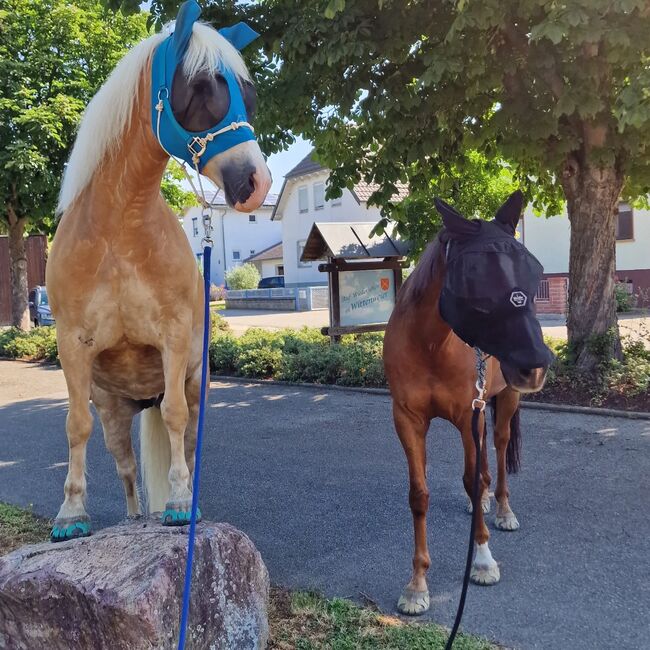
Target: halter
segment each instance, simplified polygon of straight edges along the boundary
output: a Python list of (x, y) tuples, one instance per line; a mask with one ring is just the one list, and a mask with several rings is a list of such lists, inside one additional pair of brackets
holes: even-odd
[[(230, 96), (230, 105), (224, 118), (212, 128), (198, 132), (187, 131), (175, 118), (171, 104), (172, 85), (177, 67), (181, 65), (188, 48), (194, 24), (200, 15), (201, 9), (195, 0), (189, 0), (181, 6), (173, 32), (155, 50), (151, 68), (152, 81), (151, 86), (152, 126), (156, 137), (163, 150), (171, 157), (190, 163), (199, 174), (211, 158), (243, 142), (255, 140), (254, 130), (249, 121), (239, 82), (234, 72), (223, 64), (219, 65), (216, 70), (226, 82)], [(259, 35), (243, 22), (231, 27), (222, 29), (218, 32), (238, 49), (243, 48)]]

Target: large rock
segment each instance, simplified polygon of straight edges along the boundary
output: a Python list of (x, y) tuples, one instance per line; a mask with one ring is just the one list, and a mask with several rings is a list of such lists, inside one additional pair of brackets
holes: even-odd
[[(24, 547), (0, 559), (0, 648), (14, 650), (143, 650), (176, 648), (177, 644), (188, 536), (188, 528), (163, 527), (158, 521), (140, 519), (102, 530), (91, 537), (53, 544), (47, 543)], [(269, 592), (268, 571), (252, 542), (241, 532), (229, 525), (204, 522), (198, 525), (194, 561), (191, 608), (186, 647), (193, 650), (232, 650), (265, 648), (268, 637), (267, 609)]]

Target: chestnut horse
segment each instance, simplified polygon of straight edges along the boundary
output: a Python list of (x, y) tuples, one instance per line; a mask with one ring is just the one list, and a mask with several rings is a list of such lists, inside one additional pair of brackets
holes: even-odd
[[(439, 303), (446, 270), (445, 246), (446, 236), (467, 237), (470, 223), (450, 210), (442, 210), (445, 227), (438, 238), (428, 246), (417, 266), (400, 291), (385, 333), (384, 348), (385, 371), (391, 391), (395, 427), (407, 458), (410, 483), (409, 500), (413, 518), (415, 543), (412, 577), (398, 600), (398, 609), (403, 613), (413, 615), (422, 613), (430, 607), (426, 573), (431, 563), (427, 543), (426, 520), (429, 498), (426, 476), (426, 435), (432, 418), (441, 417), (452, 423), (461, 433), (465, 463), (463, 482), (470, 501), (468, 509), (471, 513), (472, 482), (475, 468), (475, 448), (471, 431), (472, 401), (476, 396), (477, 369), (475, 351), (461, 340), (441, 317)], [(517, 470), (519, 437), (518, 416), (520, 393), (541, 390), (547, 368), (531, 370), (502, 366), (494, 356), (487, 361), (486, 398), (492, 398), (495, 411), (494, 439), (497, 455), (496, 516), (495, 525), (499, 530), (514, 531), (520, 527), (510, 506), (506, 470)], [(471, 580), (477, 584), (492, 585), (500, 580), (499, 568), (488, 547), (489, 534), (482, 514), (489, 512), (490, 501), (488, 491), (491, 480), (488, 468), (486, 443), (481, 445), (481, 508), (477, 515), (475, 541), (477, 548), (471, 571)], [(496, 221), (506, 226), (513, 235), (521, 212), (521, 198), (513, 196), (498, 212)], [(539, 342), (542, 346), (541, 329), (537, 323)], [(485, 422), (483, 413), (479, 425), (484, 431)]]
[[(64, 488), (65, 498), (54, 523), (52, 539), (56, 541), (90, 534), (90, 520), (86, 510), (85, 450), (93, 425), (88, 400), (92, 401), (101, 419), (107, 449), (112, 453), (125, 490), (128, 516), (140, 514), (131, 431), (132, 418), (141, 411), (141, 461), (150, 512), (166, 509), (166, 524), (186, 524), (189, 518), (200, 389), (204, 302), (199, 267), (179, 221), (160, 195), (161, 180), (169, 157), (152, 123), (152, 63), (156, 48), (168, 38), (160, 33), (140, 43), (125, 56), (87, 107), (65, 174), (57, 212), (62, 214), (47, 265), (47, 284), (51, 307), (56, 319), (59, 356), (69, 392), (69, 409), (66, 426), (69, 448), (69, 466)], [(254, 92), (245, 66), (237, 49), (213, 28), (195, 21), (198, 14), (194, 13), (185, 23), (185, 40), (178, 51), (174, 92), (165, 94), (179, 127), (196, 133), (215, 127), (227, 113), (232, 99), (219, 71), (237, 79), (248, 111), (247, 129), (254, 110)], [(262, 204), (272, 181), (256, 140), (249, 134), (245, 140), (201, 162), (201, 172), (223, 189), (229, 201), (238, 211), (249, 212)]]

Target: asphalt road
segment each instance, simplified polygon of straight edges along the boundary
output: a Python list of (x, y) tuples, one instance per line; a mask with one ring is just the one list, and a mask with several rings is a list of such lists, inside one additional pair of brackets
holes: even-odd
[[(372, 600), (389, 613), (409, 575), (412, 545), (405, 461), (392, 427), (389, 398), (379, 395), (280, 386), (215, 383), (211, 392), (202, 477), (202, 508), (207, 518), (228, 521), (246, 531), (262, 552), (274, 583), (296, 588), (314, 588), (331, 595)], [(502, 582), (493, 588), (470, 587), (463, 628), (514, 648), (575, 649), (650, 649), (650, 422), (527, 410), (523, 412), (524, 452), (522, 473), (510, 479), (511, 503), (523, 527), (513, 534), (492, 530), (491, 551), (501, 566)], [(0, 361), (0, 499), (22, 505), (33, 504), (37, 512), (53, 517), (60, 503), (66, 469), (65, 388), (60, 371)], [(457, 606), (469, 524), (461, 481), (462, 457), (458, 433), (444, 422), (434, 422), (429, 433), (429, 475), (431, 498), (429, 538), (432, 561), (429, 583), (432, 605), (429, 617), (450, 626)], [(96, 527), (115, 523), (125, 515), (123, 492), (97, 426), (88, 449), (89, 511)]]

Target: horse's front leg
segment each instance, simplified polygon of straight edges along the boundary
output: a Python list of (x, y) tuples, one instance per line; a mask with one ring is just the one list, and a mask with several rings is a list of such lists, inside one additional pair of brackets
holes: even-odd
[[(511, 430), (513, 423), (513, 419), (519, 407), (520, 394), (509, 388), (507, 388), (496, 396), (496, 412), (494, 428), (494, 436), (497, 460), (497, 484), (495, 492), (496, 504), (496, 510), (495, 527), (501, 530), (510, 531), (517, 530), (520, 525), (509, 503), (509, 493), (507, 481), (507, 453), (511, 438)], [(519, 430), (513, 432), (513, 444), (518, 444)], [(518, 420), (514, 420), (514, 424), (518, 427)], [(516, 465), (519, 457), (512, 464)], [(516, 466), (511, 469), (516, 472)]]
[[(489, 462), (487, 450), (487, 445), (486, 432), (484, 432), (481, 450), (481, 472), (483, 479), (484, 488), (481, 497), (481, 507), (484, 514), (490, 513), (490, 501), (489, 488), (492, 479), (489, 470)], [(472, 496), (468, 497), (468, 502), (466, 510), (470, 515), (473, 511), (473, 507)]]
[[(496, 584), (500, 579), (500, 573), (498, 565), (492, 556), (488, 544), (489, 532), (485, 523), (483, 509), (479, 507), (479, 510), (471, 515), (477, 518), (476, 523), (474, 540), (476, 545), (476, 552), (471, 569), (470, 577), (473, 583), (483, 585), (489, 585)], [(463, 481), (466, 492), (469, 498), (473, 498), (473, 488), (476, 463), (476, 451), (471, 429), (471, 414), (458, 426), (461, 432), (464, 450), (465, 466)], [(479, 481), (479, 490), (481, 495), (488, 491), (484, 474), (482, 472)], [(479, 431), (484, 431), (485, 425), (485, 416), (483, 412), (479, 420)], [(481, 447), (485, 446), (486, 441), (484, 436), (480, 434)], [(483, 449), (480, 454), (483, 458)]]
[(190, 487), (190, 472), (186, 460), (184, 439), (189, 417), (188, 407), (185, 394), (185, 384), (190, 345), (189, 333), (184, 342), (175, 337), (173, 346), (167, 347), (162, 351), (165, 387), (164, 397), (161, 404), (161, 415), (167, 429), (170, 441), (171, 460), (168, 476), (170, 487), (170, 496), (162, 516), (162, 522), (166, 525), (184, 525), (190, 522), (192, 493)]
[[(74, 538), (91, 535), (91, 522), (85, 508), (86, 494), (86, 484), (85, 471), (87, 443), (93, 427), (93, 420), (89, 406), (91, 387), (92, 362), (95, 356), (93, 339), (84, 341), (74, 336), (60, 336), (58, 342), (58, 351), (69, 394), (69, 408), (66, 421), (66, 430), (69, 448), (68, 471), (64, 487), (64, 501), (55, 519), (51, 533), (51, 540), (56, 542)], [(60, 331), (65, 331), (64, 327), (60, 326)]]
[(430, 420), (394, 402), (393, 407), (394, 420), (397, 433), (406, 455), (408, 466), (410, 487), (409, 492), (409, 502), (413, 520), (415, 545), (413, 559), (413, 571), (411, 579), (404, 589), (397, 603), (398, 610), (403, 614), (414, 615), (421, 614), (429, 609), (430, 601), (426, 577), (426, 573), (431, 563), (427, 542), (426, 519), (429, 501), (429, 493), (426, 478), (426, 435)]

